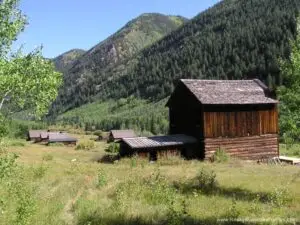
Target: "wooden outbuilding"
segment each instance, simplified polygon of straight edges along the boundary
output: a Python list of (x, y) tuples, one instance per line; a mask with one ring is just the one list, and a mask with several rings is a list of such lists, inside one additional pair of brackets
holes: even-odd
[(59, 132), (53, 132), (47, 131), (45, 132), (41, 132), (40, 135), (40, 142), (45, 142), (43, 143), (48, 142), (49, 136), (51, 134), (56, 134)]
[(130, 138), (137, 137), (137, 136), (133, 130), (112, 130), (109, 132), (108, 141), (109, 142), (118, 142), (122, 140), (124, 138)]
[(40, 142), (41, 140), (41, 133), (48, 132), (45, 130), (29, 130), (27, 134), (27, 141)]
[(56, 136), (67, 135), (66, 133), (60, 132), (53, 132), (47, 131), (45, 132), (41, 132), (40, 135), (40, 142), (47, 143), (48, 143), (50, 135), (51, 136)]
[(270, 90), (260, 80), (196, 80), (186, 79), (180, 81), (167, 103), (169, 110), (169, 130), (170, 134), (184, 134), (192, 136), (197, 139), (199, 144), (190, 157), (196, 157), (209, 160), (218, 149), (222, 149), (232, 156), (244, 159), (258, 159), (279, 156), (278, 135), (278, 111), (277, 107), (278, 101), (272, 98)]
[(75, 138), (69, 136), (68, 134), (64, 133), (49, 133), (48, 135), (47, 144), (56, 143), (61, 143), (65, 145), (68, 145), (75, 146), (78, 140)]
[(162, 136), (144, 137), (126, 138), (123, 138), (120, 144), (120, 156), (130, 156), (136, 154), (141, 157), (145, 157), (150, 159), (151, 161), (155, 161), (159, 158), (166, 158), (170, 156), (179, 156), (187, 154), (187, 152), (192, 151), (195, 147), (197, 143), (197, 139), (193, 137), (182, 134), (178, 134), (174, 135)]
[(52, 132), (44, 130), (29, 130), (27, 140), (30, 141), (34, 141), (35, 143), (39, 142), (47, 144), (54, 143), (62, 143), (66, 145), (76, 145), (77, 141), (79, 141), (75, 138), (71, 137), (66, 133), (62, 132)]

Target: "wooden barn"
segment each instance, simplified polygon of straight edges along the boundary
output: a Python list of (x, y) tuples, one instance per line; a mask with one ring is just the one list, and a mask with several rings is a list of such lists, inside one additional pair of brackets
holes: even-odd
[(277, 156), (279, 155), (278, 138), (278, 112), (277, 107), (278, 101), (274, 100), (271, 96), (270, 90), (260, 81), (256, 79), (253, 80), (181, 80), (166, 104), (169, 108), (169, 130), (170, 134), (185, 134), (195, 137), (198, 141), (199, 145), (190, 157), (198, 157), (204, 159), (210, 159), (217, 149), (224, 149), (229, 155), (244, 159), (258, 159)]
[(122, 140), (124, 138), (132, 138), (137, 136), (133, 130), (112, 130), (109, 132), (108, 141), (109, 142), (118, 142)]
[(187, 152), (192, 151), (197, 143), (197, 139), (193, 137), (181, 134), (174, 135), (164, 136), (142, 137), (128, 138), (123, 138), (120, 144), (120, 156), (130, 156), (136, 154), (141, 157), (148, 157), (151, 161), (155, 161), (159, 158), (166, 158), (170, 156), (179, 156), (183, 155), (184, 156)]

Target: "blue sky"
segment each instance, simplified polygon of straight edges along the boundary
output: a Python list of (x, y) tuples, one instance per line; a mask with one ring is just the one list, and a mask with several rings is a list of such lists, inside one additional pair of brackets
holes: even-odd
[(219, 0), (110, 0), (106, 1), (96, 0), (21, 0), (20, 8), (29, 17), (29, 24), (23, 33), (19, 36), (18, 41), (13, 45), (16, 50), (19, 46), (24, 45), (23, 51), (27, 53), (32, 50), (37, 46), (43, 45), (43, 55), (50, 58), (60, 55), (62, 53), (74, 48), (79, 48), (87, 50), (99, 42), (103, 40), (126, 24), (129, 20), (133, 19), (143, 13), (156, 12), (171, 15), (180, 15), (188, 18), (192, 18), (200, 12), (215, 4)]

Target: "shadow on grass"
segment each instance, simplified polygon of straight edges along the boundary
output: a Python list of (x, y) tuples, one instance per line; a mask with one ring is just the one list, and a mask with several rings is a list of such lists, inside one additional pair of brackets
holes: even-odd
[(254, 192), (250, 190), (238, 187), (227, 187), (221, 186), (217, 184), (212, 186), (200, 186), (196, 184), (194, 183), (196, 182), (189, 182), (185, 183), (175, 182), (174, 187), (183, 194), (192, 194), (196, 191), (198, 191), (206, 195), (216, 195), (228, 198), (232, 198), (237, 200), (246, 201), (258, 201), (262, 203), (267, 203), (272, 200), (270, 199), (272, 198), (271, 193), (265, 192)]
[(139, 217), (131, 218), (127, 218), (126, 216), (122, 215), (115, 215), (112, 217), (96, 215), (98, 214), (96, 213), (93, 215), (87, 215), (83, 217), (79, 218), (77, 225), (132, 225), (167, 225), (171, 224), (190, 225), (213, 225), (217, 224), (228, 225), (232, 224), (233, 225), (246, 225), (251, 223), (242, 222), (238, 221), (219, 221), (215, 218), (209, 218), (201, 220), (194, 219), (189, 217), (189, 218), (183, 217), (185, 218), (176, 218), (176, 220), (172, 219), (172, 221), (165, 219), (158, 220), (156, 219), (151, 221), (146, 221), (143, 219)]

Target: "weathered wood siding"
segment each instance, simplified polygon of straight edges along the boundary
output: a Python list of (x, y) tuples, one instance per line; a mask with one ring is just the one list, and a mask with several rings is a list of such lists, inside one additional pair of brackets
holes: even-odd
[(268, 106), (263, 106), (250, 108), (249, 106), (245, 107), (235, 108), (230, 108), (230, 106), (225, 110), (221, 108), (210, 109), (204, 112), (204, 137), (207, 138), (230, 137), (243, 137), (260, 135), (269, 134), (278, 134), (278, 116), (277, 107), (274, 105), (270, 105)]
[(267, 135), (256, 136), (233, 138), (207, 138), (204, 140), (205, 150), (205, 159), (210, 159), (213, 155), (218, 149), (222, 149), (231, 156), (243, 159), (248, 159), (253, 160), (265, 158), (274, 157), (279, 155), (278, 148), (278, 134), (269, 134)]
[[(227, 101), (223, 101), (209, 102), (206, 98), (204, 102), (197, 98), (197, 93), (203, 91), (201, 85), (198, 87), (191, 85), (188, 89), (181, 81), (171, 96), (167, 104), (169, 108), (170, 130), (170, 134), (185, 134), (197, 138), (199, 142), (197, 148), (194, 148), (194, 154), (191, 154), (191, 151), (186, 151), (190, 157), (196, 156), (199, 158), (209, 158), (218, 148), (224, 148), (231, 155), (247, 159), (257, 159), (267, 157), (278, 156), (278, 135), (279, 131), (278, 124), (278, 113), (276, 101), (271, 101), (264, 103), (260, 103), (246, 104), (239, 98), (237, 102), (233, 101), (226, 104)], [(215, 93), (211, 92), (212, 96)], [(218, 96), (223, 100), (225, 99)]]

